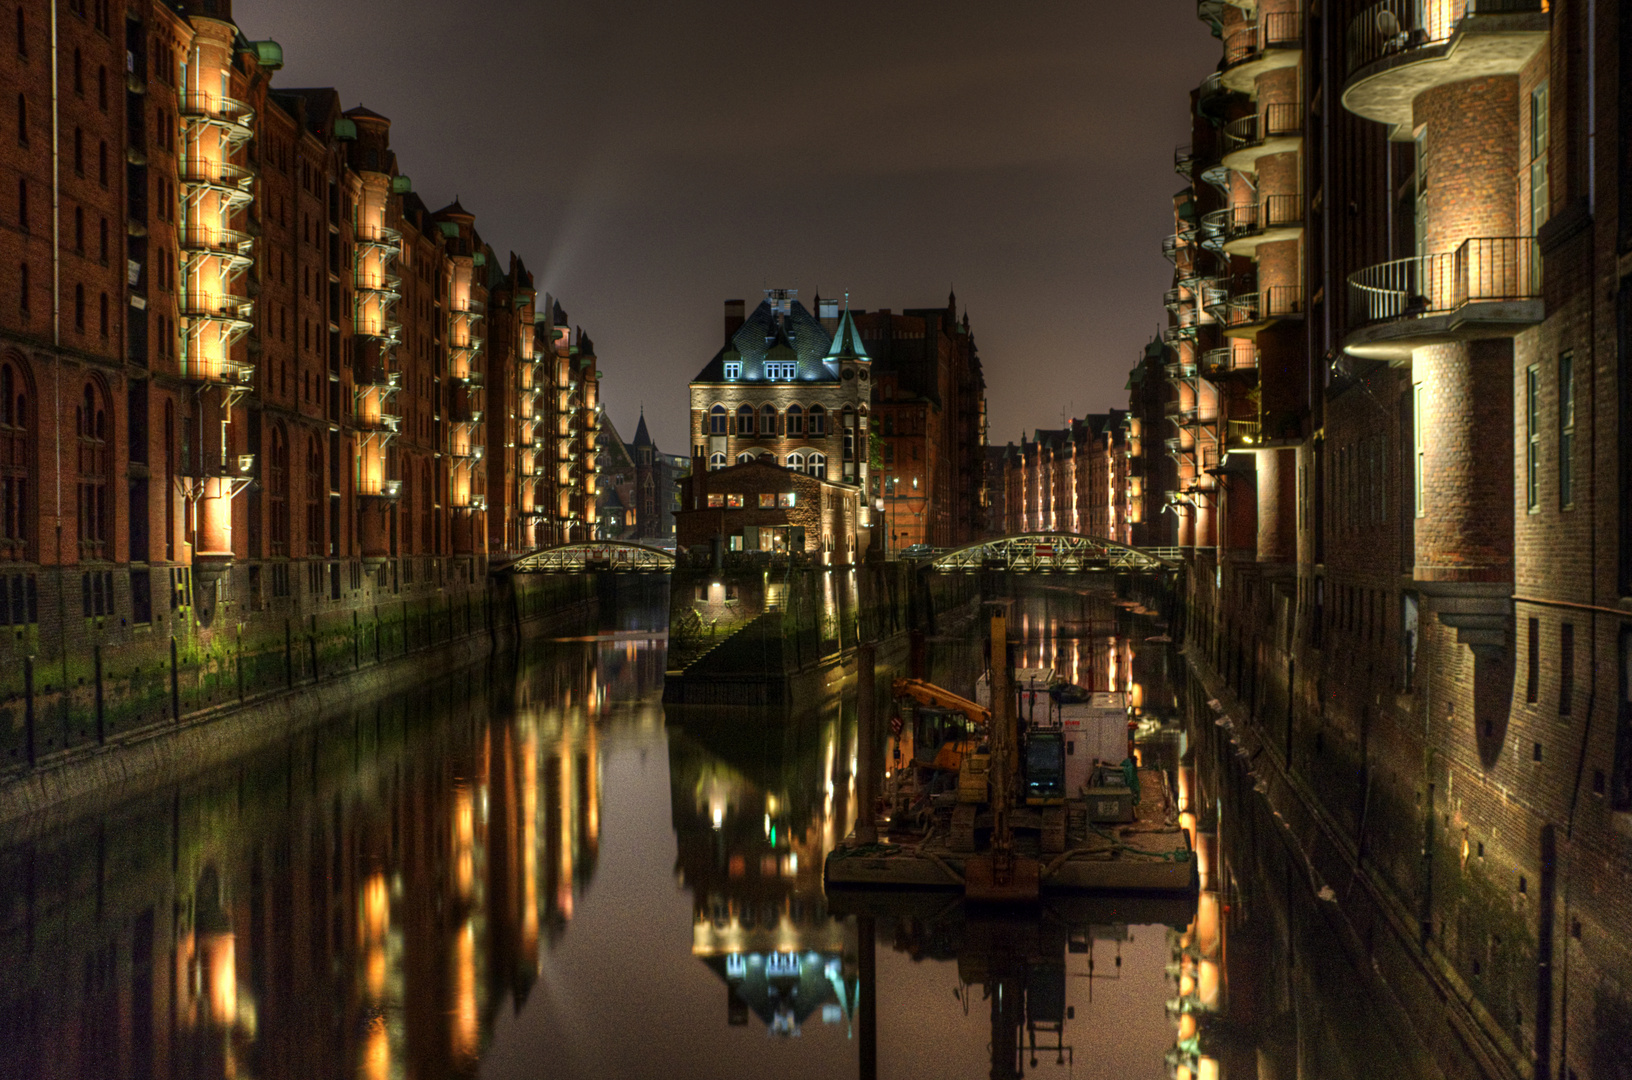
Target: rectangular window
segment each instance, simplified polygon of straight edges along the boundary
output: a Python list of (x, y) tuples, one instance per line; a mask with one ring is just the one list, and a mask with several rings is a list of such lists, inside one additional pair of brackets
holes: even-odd
[(760, 493), (758, 499), (758, 504), (760, 508), (775, 508), (776, 504), (776, 497), (775, 493)]
[(1424, 517), (1425, 509), (1424, 487), (1423, 489), (1425, 444), (1424, 429), (1424, 400), (1423, 384), (1415, 383), (1412, 388), (1413, 450), (1413, 488), (1415, 503), (1415, 516)]
[(1559, 435), (1558, 448), (1559, 488), (1560, 506), (1564, 509), (1573, 509), (1573, 454), (1575, 431), (1575, 384), (1572, 352), (1565, 352), (1560, 356), (1558, 374), (1559, 402)]
[(1539, 661), (1540, 655), (1539, 620), (1531, 617), (1527, 623), (1527, 662), (1526, 685), (1526, 703), (1536, 703), (1539, 695)]
[(724, 495), (719, 493), (710, 493), (708, 496), (708, 506), (712, 508), (724, 507)]
[(1560, 691), (1559, 712), (1561, 716), (1571, 716), (1574, 691), (1575, 648), (1573, 623), (1563, 623), (1560, 627)]
[(796, 504), (796, 492), (785, 492), (779, 494), (779, 506), (786, 508), (793, 508)]
[(728, 494), (726, 497), (726, 504), (727, 508), (742, 508), (744, 504), (744, 498), (742, 494)]
[(1549, 141), (1548, 86), (1544, 81), (1532, 92), (1530, 106), (1531, 161), (1530, 167), (1531, 234), (1539, 230), (1549, 217), (1548, 154)]
[(1539, 419), (1539, 369), (1533, 365), (1526, 369), (1526, 504), (1529, 512), (1537, 512), (1539, 508), (1540, 426)]
[(734, 380), (740, 378), (742, 366), (740, 361), (736, 362), (728, 362), (724, 362), (724, 377), (728, 380)]

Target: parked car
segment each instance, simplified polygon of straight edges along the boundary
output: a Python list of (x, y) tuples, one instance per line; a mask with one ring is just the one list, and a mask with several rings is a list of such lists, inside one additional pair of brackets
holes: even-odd
[(900, 557), (906, 559), (921, 559), (926, 558), (933, 554), (933, 548), (925, 544), (919, 543), (910, 545), (900, 551)]

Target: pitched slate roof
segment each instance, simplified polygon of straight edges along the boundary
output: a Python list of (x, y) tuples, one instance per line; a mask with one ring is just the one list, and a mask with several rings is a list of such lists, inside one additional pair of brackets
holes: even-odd
[(796, 381), (836, 382), (840, 379), (837, 368), (825, 361), (833, 340), (817, 319), (797, 301), (792, 301), (787, 315), (779, 318), (767, 300), (751, 313), (726, 346), (720, 350), (696, 376), (694, 382), (725, 382), (724, 364), (727, 359), (742, 362), (741, 381), (765, 381), (764, 364), (766, 359), (796, 361)]

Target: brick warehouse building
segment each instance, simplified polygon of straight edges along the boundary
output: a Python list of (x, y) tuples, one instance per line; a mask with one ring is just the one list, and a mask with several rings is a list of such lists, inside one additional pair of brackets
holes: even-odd
[[(335, 90), (273, 87), (283, 54), (276, 43), (244, 40), (225, 1), (176, 5), (103, 1), (58, 7), (54, 55), (49, 6), (25, 2), (8, 21), (0, 68), (17, 105), (4, 141), (7, 197), (0, 205), (0, 371), (6, 446), (1, 523), (7, 622), (26, 632), (18, 650), (61, 665), (59, 687), (92, 652), (141, 651), (174, 634), (182, 656), (209, 654), (218, 606), (230, 609), (246, 640), (345, 613), (444, 599), (485, 579), (488, 556), (590, 533), (597, 374), (587, 336), (572, 337), (552, 301), (534, 312), (531, 279), (514, 255), (505, 269), (459, 203), (432, 212), (415, 193), (389, 145), (390, 120), (364, 107), (343, 111)], [(85, 737), (77, 730), (40, 736), (40, 753)], [(23, 739), (13, 730), (6, 749), (18, 761)]]
[(1428, 1025), (1444, 1022), (1505, 1075), (1612, 1076), (1632, 1030), (1632, 987), (1624, 962), (1632, 918), (1624, 887), (1632, 865), (1632, 436), (1632, 28), (1624, 5), (1594, 0), (1394, 0), (1317, 4), (1200, 2), (1197, 12), (1223, 44), (1221, 63), (1191, 96), (1192, 140), (1175, 155), (1186, 185), (1173, 200), (1164, 444), (1175, 472), (1160, 495), (1190, 564), (1190, 642), (1259, 718), (1272, 796), (1324, 832), (1313, 844), (1358, 884), (1340, 905), (1401, 1001)]

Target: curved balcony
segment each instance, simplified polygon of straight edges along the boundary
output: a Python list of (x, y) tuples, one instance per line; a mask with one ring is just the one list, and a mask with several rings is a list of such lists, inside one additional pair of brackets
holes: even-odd
[(353, 413), (352, 426), (360, 431), (395, 434), (400, 430), (401, 417), (390, 413), (365, 411)]
[(1253, 446), (1259, 442), (1260, 430), (1260, 422), (1256, 420), (1238, 420), (1232, 419), (1227, 421), (1225, 437), (1228, 446)]
[(1541, 259), (1533, 237), (1470, 238), (1453, 251), (1390, 261), (1350, 274), (1348, 281), (1350, 323), (1355, 327), (1344, 343), (1345, 352), (1361, 358), (1387, 360), (1398, 365), (1409, 364), (1412, 350), (1423, 345), (1488, 338), (1511, 337), (1542, 320), (1545, 312), (1541, 291)]
[(1175, 324), (1162, 328), (1162, 339), (1165, 344), (1175, 347), (1184, 342), (1196, 340), (1197, 332), (1197, 326), (1192, 322), (1188, 324)]
[(178, 238), (179, 246), (192, 259), (218, 258), (226, 260), (230, 272), (246, 269), (254, 262), (251, 253), (254, 241), (250, 235), (236, 230), (194, 225), (182, 229)]
[(467, 403), (459, 403), (450, 407), (449, 415), (452, 422), (458, 424), (480, 424), (483, 414), (483, 410), (472, 406)]
[(1215, 71), (1204, 79), (1197, 91), (1197, 109), (1203, 117), (1217, 122), (1224, 119), (1224, 113), (1229, 104), (1234, 91), (1224, 83), (1222, 72)]
[(354, 334), (367, 342), (378, 343), (381, 348), (391, 348), (401, 344), (402, 324), (390, 319), (384, 319), (371, 323), (360, 317), (354, 320)]
[(380, 367), (359, 369), (354, 376), (354, 385), (360, 389), (375, 389), (387, 392), (393, 392), (401, 388), (401, 372)]
[(1223, 87), (1236, 92), (1251, 92), (1259, 76), (1268, 72), (1295, 65), (1301, 54), (1303, 34), (1303, 16), (1300, 11), (1264, 14), (1256, 21), (1239, 27), (1224, 39), (1225, 66), (1220, 74)]
[(237, 480), (253, 478), (257, 456), (253, 454), (232, 454), (224, 455), (216, 453), (193, 456), (184, 454), (179, 471), (182, 476), (193, 479), (226, 479)]
[(478, 388), (483, 385), (483, 374), (479, 369), (467, 368), (462, 371), (455, 371), (449, 376), (453, 381), (467, 387)]
[(1176, 173), (1188, 179), (1192, 176), (1194, 160), (1191, 147), (1188, 143), (1175, 148), (1174, 155), (1174, 168)]
[(1230, 297), (1225, 324), (1225, 335), (1233, 337), (1252, 337), (1276, 323), (1289, 318), (1302, 318), (1304, 310), (1303, 291), (1301, 286), (1275, 286), (1258, 292), (1235, 293)]
[(1201, 362), (1203, 371), (1209, 375), (1222, 375), (1234, 372), (1255, 372), (1258, 368), (1258, 350), (1255, 346), (1250, 348), (1243, 348), (1238, 345), (1230, 345), (1209, 350), (1202, 355)]
[(378, 299), (387, 303), (392, 303), (401, 298), (401, 277), (392, 274), (376, 272), (356, 275), (355, 288), (359, 294), (366, 294), (365, 299)]
[(1165, 363), (1164, 370), (1169, 379), (1186, 379), (1195, 377), (1197, 373), (1197, 366), (1194, 362), (1178, 359)]
[(223, 358), (189, 356), (182, 358), (181, 377), (189, 382), (215, 384), (229, 387), (248, 388), (253, 385), (254, 365)]
[(256, 175), (255, 169), (226, 162), (197, 157), (187, 157), (178, 162), (178, 177), (181, 183), (191, 191), (205, 190), (215, 193), (233, 206), (245, 205), (252, 201), (252, 188)]
[(1195, 227), (1190, 225), (1164, 238), (1162, 244), (1163, 255), (1171, 261), (1177, 261), (1180, 252), (1194, 242), (1196, 235)]
[(1295, 102), (1269, 103), (1262, 112), (1230, 121), (1224, 128), (1226, 150), (1222, 163), (1230, 169), (1243, 172), (1255, 172), (1257, 159), (1265, 156), (1296, 151), (1301, 145), (1303, 130), (1303, 115), (1301, 105)]
[(484, 455), (484, 449), (482, 445), (473, 443), (468, 443), (463, 445), (456, 445), (451, 449), (450, 454), (454, 458), (471, 462), (480, 461)]
[(1164, 304), (1169, 312), (1173, 312), (1184, 306), (1193, 307), (1195, 302), (1194, 290), (1188, 287), (1182, 286), (1167, 290), (1164, 294)]
[(1230, 280), (1223, 278), (1208, 278), (1201, 283), (1201, 292), (1202, 306), (1215, 320), (1226, 321), (1231, 287)]
[(1263, 196), (1259, 203), (1239, 205), (1231, 208), (1225, 230), (1223, 252), (1232, 256), (1253, 256), (1259, 245), (1299, 238), (1303, 229), (1304, 200), (1301, 194)]
[(351, 236), (359, 248), (378, 248), (396, 255), (403, 245), (403, 235), (394, 228), (388, 228), (383, 225), (357, 225), (351, 232)]
[(1350, 112), (1406, 132), (1411, 129), (1413, 102), (1423, 91), (1472, 78), (1517, 74), (1548, 39), (1549, 17), (1543, 0), (1383, 0), (1363, 10), (1349, 25), (1346, 44), (1347, 77), (1340, 100)]
[(246, 102), (223, 95), (193, 93), (181, 95), (178, 104), (178, 113), (185, 122), (196, 125), (207, 125), (219, 128), (232, 144), (242, 143), (251, 138), (255, 110)]
[(365, 479), (357, 480), (356, 487), (356, 493), (359, 498), (387, 501), (394, 501), (400, 498), (402, 481), (395, 479)]

